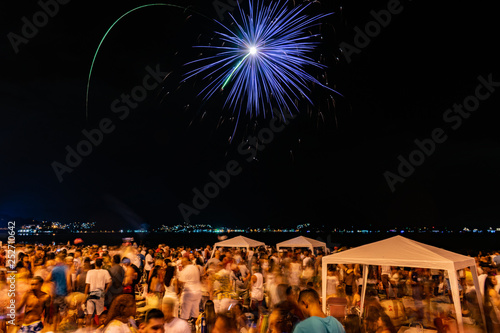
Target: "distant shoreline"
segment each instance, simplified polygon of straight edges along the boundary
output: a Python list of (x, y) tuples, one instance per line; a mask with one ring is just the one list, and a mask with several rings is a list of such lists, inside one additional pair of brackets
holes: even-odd
[[(336, 233), (305, 233), (263, 233), (252, 232), (254, 233), (233, 233), (225, 234), (230, 238), (240, 235), (264, 242), (268, 245), (274, 246), (278, 243), (301, 235), (326, 242), (328, 247), (355, 247), (399, 235), (433, 246), (468, 255), (475, 255), (479, 251), (486, 252), (500, 249), (500, 233), (486, 233), (476, 234), (472, 233), (456, 234), (412, 233), (399, 234), (395, 233), (344, 234)], [(136, 244), (154, 247), (161, 243), (171, 246), (186, 246), (198, 248), (213, 244), (219, 241), (216, 233), (175, 233), (158, 232), (154, 233), (68, 233), (44, 234), (36, 236), (31, 236), (16, 235), (16, 243), (33, 243), (50, 244), (54, 242), (58, 244), (67, 244), (68, 240), (72, 244), (75, 238), (81, 238), (85, 245), (121, 245), (122, 238), (133, 237)], [(5, 243), (7, 239), (7, 234), (0, 233), (0, 239)]]

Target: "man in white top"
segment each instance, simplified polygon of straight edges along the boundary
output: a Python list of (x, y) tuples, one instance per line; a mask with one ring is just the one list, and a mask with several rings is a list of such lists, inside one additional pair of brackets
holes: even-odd
[(137, 248), (133, 248), (132, 253), (133, 251), (133, 255), (130, 255), (130, 257), (131, 263), (138, 267), (140, 269), (142, 269), (143, 265), (142, 264), (141, 258), (139, 257)]
[(305, 250), (304, 252), (304, 256), (302, 266), (304, 268), (308, 267), (313, 266), (313, 261), (310, 255), (308, 250)]
[(95, 261), (96, 268), (87, 272), (86, 280), (85, 295), (88, 296), (87, 301), (87, 327), (90, 327), (92, 315), (95, 313), (99, 315), (103, 312), (104, 308), (104, 298), (111, 284), (112, 280), (108, 270), (102, 269), (103, 259), (98, 257)]
[(145, 257), (145, 262), (144, 269), (146, 276), (147, 279), (149, 279), (149, 275), (151, 270), (153, 269), (154, 263), (154, 256), (153, 258), (154, 253), (153, 249), (149, 249), (148, 252), (148, 253)]
[(164, 316), (165, 321), (164, 324), (164, 331), (170, 333), (192, 333), (191, 329), (189, 325), (186, 321), (181, 319), (174, 316), (175, 303), (173, 299), (169, 298), (164, 298), (162, 304), (162, 309)]
[(181, 318), (187, 320), (195, 321), (199, 314), (199, 305), (202, 297), (200, 277), (200, 272), (198, 268), (190, 262), (188, 258), (184, 257), (182, 259), (182, 264), (183, 268), (179, 275), (178, 279), (183, 290), (181, 296)]
[(254, 273), (251, 277), (251, 282), (250, 295), (251, 301), (250, 306), (252, 311), (256, 312), (258, 309), (258, 307), (262, 305), (262, 302), (264, 298), (263, 277), (263, 276), (260, 272), (259, 273), (257, 268), (255, 268)]

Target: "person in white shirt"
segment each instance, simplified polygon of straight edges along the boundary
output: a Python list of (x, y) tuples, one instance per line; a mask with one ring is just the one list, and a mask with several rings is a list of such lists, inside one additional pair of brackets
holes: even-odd
[(146, 275), (146, 279), (149, 280), (149, 276), (150, 272), (153, 268), (154, 264), (154, 251), (151, 249), (149, 249), (148, 253), (145, 257), (145, 261), (144, 270)]
[(309, 251), (307, 250), (305, 250), (303, 255), (304, 255), (303, 261), (302, 264), (303, 268), (305, 268), (313, 265), (313, 261), (309, 254)]
[(86, 306), (87, 306), (87, 327), (90, 327), (92, 314), (96, 313), (98, 316), (103, 312), (104, 308), (104, 298), (106, 293), (107, 293), (112, 281), (111, 277), (108, 271), (102, 268), (103, 260), (102, 258), (97, 258), (95, 262), (96, 268), (87, 272), (86, 279), (86, 283), (85, 294), (88, 298)]
[(198, 268), (190, 262), (188, 258), (184, 257), (183, 256), (182, 261), (183, 270), (179, 272), (178, 279), (180, 285), (183, 289), (181, 296), (181, 319), (195, 321), (199, 314), (199, 305), (201, 300), (202, 292), (201, 294), (200, 272)]

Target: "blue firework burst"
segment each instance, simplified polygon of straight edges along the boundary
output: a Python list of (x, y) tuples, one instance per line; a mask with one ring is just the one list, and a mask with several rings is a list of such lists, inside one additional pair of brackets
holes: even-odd
[(201, 74), (204, 79), (211, 79), (200, 93), (206, 100), (223, 90), (227, 95), (225, 106), (238, 112), (238, 117), (243, 110), (251, 116), (255, 116), (277, 107), (282, 112), (290, 112), (290, 108), (296, 108), (294, 100), (305, 98), (309, 103), (313, 104), (309, 96), (311, 84), (316, 84), (334, 92), (306, 71), (312, 68), (325, 69), (325, 66), (311, 58), (310, 55), (318, 44), (317, 40), (318, 34), (310, 34), (307, 30), (318, 24), (321, 19), (333, 13), (311, 16), (305, 15), (304, 11), (311, 3), (290, 9), (286, 5), (279, 2), (272, 2), (267, 6), (258, 1), (249, 0), (249, 9), (248, 14), (239, 6), (240, 21), (231, 16), (235, 27), (234, 31), (221, 23), (217, 22), (224, 30), (216, 33), (223, 42), (222, 46), (197, 46), (203, 48), (216, 49), (217, 54), (188, 63), (187, 65), (195, 64), (199, 67), (186, 73), (185, 80)]

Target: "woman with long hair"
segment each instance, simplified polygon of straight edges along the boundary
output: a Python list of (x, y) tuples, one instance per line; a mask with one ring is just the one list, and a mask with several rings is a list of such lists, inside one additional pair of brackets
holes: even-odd
[(133, 319), (136, 313), (136, 305), (135, 300), (133, 295), (129, 294), (121, 294), (116, 297), (112, 302), (106, 320), (102, 329), (102, 333), (137, 333), (137, 328), (135, 327), (135, 323)]
[(148, 293), (154, 293), (158, 298), (160, 301), (163, 297), (164, 291), (165, 291), (164, 286), (164, 275), (160, 266), (156, 265), (152, 271), (151, 275), (148, 281)]
[(169, 259), (165, 259), (166, 268), (165, 269), (165, 273), (163, 278), (163, 282), (165, 287), (164, 294), (162, 303), (166, 301), (166, 299), (171, 299), (174, 304), (174, 317), (178, 317), (179, 307), (179, 303), (177, 287), (176, 270), (175, 264), (170, 261)]
[(346, 333), (362, 333), (364, 332), (360, 317), (358, 315), (354, 314), (348, 314), (344, 322), (344, 326)]
[(204, 325), (205, 325), (207, 329), (206, 331), (207, 333), (211, 333), (213, 329), (215, 322), (216, 318), (215, 307), (213, 300), (209, 300), (205, 303), (204, 312), (200, 313), (200, 314), (196, 322), (196, 330), (197, 332), (201, 332), (202, 321), (202, 317), (205, 317), (205, 321)]
[(500, 333), (500, 297), (495, 288), (497, 281), (495, 276), (488, 276), (485, 281), (484, 294), (484, 308), (486, 320), (487, 332), (492, 333)]
[(367, 312), (364, 324), (366, 333), (396, 333), (397, 331), (394, 326), (389, 316), (388, 316), (380, 305), (376, 303), (372, 303), (366, 308)]

